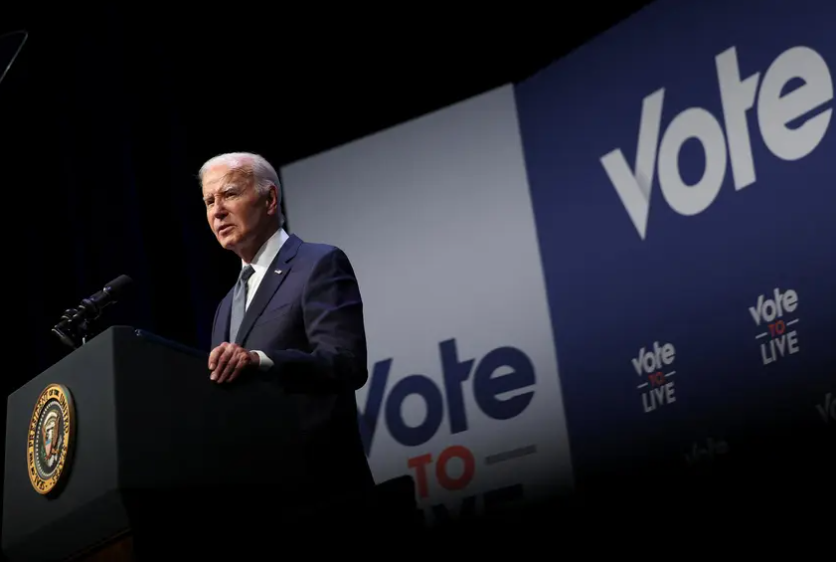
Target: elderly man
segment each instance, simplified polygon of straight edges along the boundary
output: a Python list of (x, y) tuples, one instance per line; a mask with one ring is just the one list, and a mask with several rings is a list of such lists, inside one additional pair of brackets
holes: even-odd
[(226, 385), (250, 376), (264, 377), (280, 387), (278, 410), (282, 412), (282, 423), (277, 423), (276, 447), (288, 447), (282, 470), (305, 495), (323, 491), (328, 496), (367, 488), (374, 484), (359, 435), (355, 393), (368, 379), (367, 357), (362, 300), (354, 272), (346, 255), (336, 247), (305, 242), (284, 230), (280, 207), (281, 189), (275, 169), (261, 156), (248, 153), (228, 153), (209, 159), (199, 171), (208, 222), (220, 245), (240, 257), (242, 267), (237, 282), (217, 308), (213, 325), (212, 346), (208, 366), (212, 383)]

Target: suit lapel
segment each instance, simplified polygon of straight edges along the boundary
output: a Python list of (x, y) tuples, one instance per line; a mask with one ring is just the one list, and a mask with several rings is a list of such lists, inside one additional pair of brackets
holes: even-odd
[[(235, 342), (240, 345), (245, 340), (252, 328), (255, 321), (261, 314), (283, 282), (292, 266), (292, 260), (295, 256), (302, 241), (296, 236), (291, 234), (280, 250), (261, 282), (257, 291), (245, 314)], [(229, 314), (227, 310), (227, 327), (229, 323)]]
[(221, 302), (220, 307), (218, 312), (217, 325), (215, 328), (215, 341), (213, 341), (213, 348), (221, 344), (221, 342), (228, 341), (230, 329), (231, 305), (233, 292), (231, 289)]

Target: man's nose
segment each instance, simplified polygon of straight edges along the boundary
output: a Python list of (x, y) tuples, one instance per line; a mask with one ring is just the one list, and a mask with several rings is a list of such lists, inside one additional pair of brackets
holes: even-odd
[(211, 209), (210, 214), (213, 218), (223, 218), (227, 213), (227, 211), (224, 204), (219, 201), (214, 204)]

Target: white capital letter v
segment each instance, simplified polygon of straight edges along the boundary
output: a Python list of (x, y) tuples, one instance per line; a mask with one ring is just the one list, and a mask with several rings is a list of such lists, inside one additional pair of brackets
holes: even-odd
[(635, 172), (631, 171), (620, 148), (616, 149), (601, 158), (601, 162), (621, 201), (641, 238), (645, 239), (648, 219), (651, 189), (653, 184), (661, 121), (664, 93), (664, 87), (646, 97), (643, 101), (637, 147)]

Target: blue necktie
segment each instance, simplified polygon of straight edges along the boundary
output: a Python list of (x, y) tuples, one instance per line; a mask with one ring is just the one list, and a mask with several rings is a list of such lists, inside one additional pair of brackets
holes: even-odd
[(242, 269), (237, 283), (234, 290), (230, 322), (230, 334), (229, 343), (235, 343), (238, 331), (239, 331), (246, 309), (248, 281), (254, 272), (252, 265), (247, 265)]

